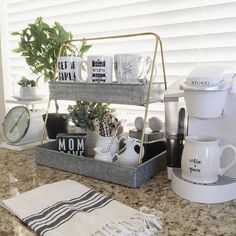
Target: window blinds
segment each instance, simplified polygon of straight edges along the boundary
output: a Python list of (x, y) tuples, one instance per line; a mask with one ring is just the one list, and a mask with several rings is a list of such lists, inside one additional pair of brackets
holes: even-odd
[[(51, 0), (5, 0), (5, 36), (7, 40), (4, 40), (6, 49), (4, 55), (5, 60), (9, 60), (8, 67), (8, 71), (6, 80), (12, 80), (26, 72), (27, 66), (19, 55), (12, 53), (12, 49), (17, 46), (17, 38), (10, 35), (11, 32), (20, 30), (26, 26), (29, 22), (33, 22), (37, 16), (42, 16), (46, 22), (50, 24), (55, 21), (60, 22), (65, 28), (73, 33), (74, 38), (98, 36), (115, 34), (132, 33), (151, 31), (159, 34), (163, 42), (167, 79), (169, 84), (179, 78), (183, 78), (195, 66), (200, 63), (236, 65), (236, 0), (161, 0), (128, 0), (124, 1), (116, 0), (59, 0), (55, 1)], [(114, 40), (100, 41), (96, 43), (89, 53), (92, 54), (112, 54), (125, 52), (150, 54), (152, 51), (153, 40), (149, 38), (134, 38), (127, 40)], [(158, 70), (161, 79), (162, 71)], [(159, 62), (156, 68), (160, 68)]]

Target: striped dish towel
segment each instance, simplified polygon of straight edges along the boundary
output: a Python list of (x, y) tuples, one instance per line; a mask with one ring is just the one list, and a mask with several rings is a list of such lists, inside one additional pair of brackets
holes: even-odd
[(28, 226), (39, 235), (46, 236), (119, 236), (133, 236), (156, 235), (161, 227), (158, 222), (158, 217), (154, 214), (149, 214), (138, 211), (98, 192), (94, 191), (83, 185), (75, 181), (69, 180), (66, 180), (50, 184), (44, 185), (15, 197), (1, 201), (1, 205), (21, 220), (24, 224)]

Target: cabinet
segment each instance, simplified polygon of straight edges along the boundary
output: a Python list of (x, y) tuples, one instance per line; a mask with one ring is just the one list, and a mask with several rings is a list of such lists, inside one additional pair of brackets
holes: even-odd
[[(161, 41), (158, 35), (154, 33), (141, 33), (139, 34), (135, 34), (111, 36), (95, 38), (73, 40), (73, 41), (94, 40), (101, 40), (117, 38), (122, 38), (144, 36), (154, 36), (155, 40), (152, 66), (150, 78), (148, 84), (120, 84), (114, 83), (106, 84), (84, 83), (67, 83), (54, 81), (49, 84), (50, 99), (65, 100), (73, 100), (90, 101), (112, 103), (144, 106), (145, 108), (144, 120), (147, 120), (148, 109), (150, 102), (157, 102), (162, 100), (161, 94), (163, 93), (163, 84), (166, 89), (166, 78), (163, 83), (153, 83), (153, 77), (158, 45), (160, 46), (161, 58), (164, 78), (165, 78), (165, 73), (164, 60)], [(36, 163), (80, 174), (108, 181), (132, 187), (138, 187), (160, 170), (166, 167), (166, 151), (162, 152), (156, 156), (134, 168), (123, 166), (113, 163), (104, 162), (87, 157), (75, 156), (56, 151), (56, 142), (44, 144), (36, 148)], [(143, 147), (144, 139), (145, 134), (143, 130), (141, 138), (141, 147)]]

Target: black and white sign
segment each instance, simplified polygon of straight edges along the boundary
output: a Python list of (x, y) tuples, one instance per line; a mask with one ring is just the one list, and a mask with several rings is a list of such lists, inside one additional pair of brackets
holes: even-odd
[(83, 156), (85, 155), (86, 141), (86, 134), (84, 133), (80, 134), (82, 133), (71, 134), (63, 133), (57, 135), (57, 147), (58, 151), (63, 152), (74, 155)]

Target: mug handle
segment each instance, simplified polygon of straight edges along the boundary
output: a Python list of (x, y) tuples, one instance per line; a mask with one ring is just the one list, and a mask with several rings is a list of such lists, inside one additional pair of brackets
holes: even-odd
[[(141, 156), (141, 161), (144, 157), (145, 151), (143, 146)], [(141, 151), (141, 142), (139, 145)], [(140, 155), (140, 154), (139, 153), (139, 155)]]
[[(151, 69), (152, 65), (152, 61), (151, 57), (147, 56), (148, 57), (143, 57), (142, 60), (145, 60), (143, 64), (143, 67), (141, 72), (139, 76), (138, 75), (138, 80), (140, 81), (144, 80), (144, 75), (148, 75)], [(155, 78), (157, 73), (156, 65), (154, 65), (154, 73), (153, 77)], [(145, 69), (146, 67), (146, 71)], [(147, 81), (147, 78), (146, 79)]]
[(230, 164), (223, 168), (220, 168), (219, 171), (219, 175), (221, 176), (228, 170), (236, 163), (236, 147), (234, 145), (228, 144), (229, 145), (225, 145), (219, 148), (220, 156), (221, 159), (222, 155), (222, 154), (224, 150), (228, 148), (232, 149), (234, 153), (234, 157), (233, 157), (234, 159)]
[[(118, 141), (119, 145), (120, 143), (123, 139), (126, 140), (126, 136), (124, 135), (123, 135), (119, 137)], [(125, 143), (125, 142), (124, 141), (124, 143)]]
[(126, 138), (128, 138), (124, 135), (123, 135), (119, 137), (118, 141), (118, 145), (120, 148), (120, 143), (123, 139), (124, 140), (124, 144), (125, 144), (123, 148), (118, 151), (118, 153), (122, 153), (126, 148)]
[(115, 153), (112, 157), (112, 162), (114, 163), (118, 162), (118, 160), (120, 157), (121, 156), (117, 153)]
[(88, 78), (88, 74), (87, 77), (87, 78), (83, 80), (82, 77), (81, 70), (82, 72), (82, 65), (84, 62), (87, 66), (88, 69), (88, 61), (84, 60), (80, 60), (77, 65), (76, 71), (78, 72), (78, 81), (81, 82), (87, 82)]

